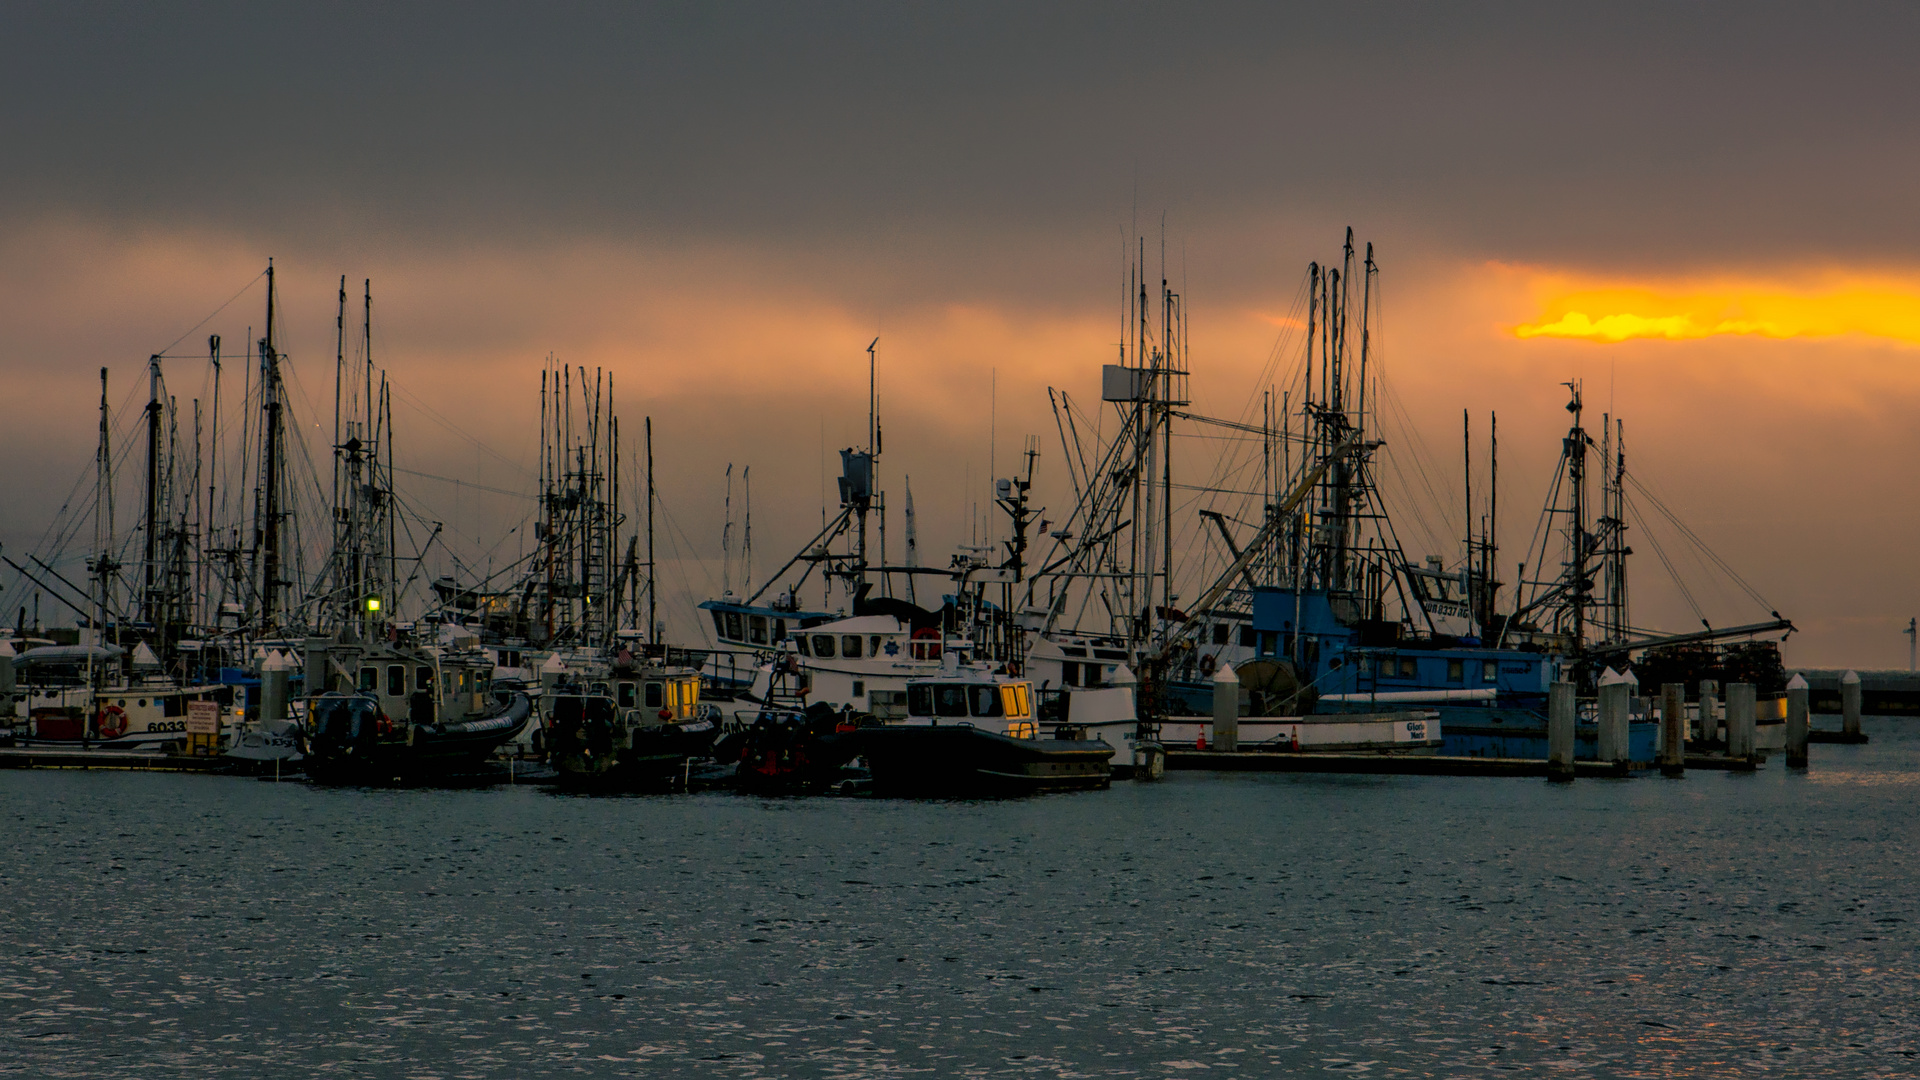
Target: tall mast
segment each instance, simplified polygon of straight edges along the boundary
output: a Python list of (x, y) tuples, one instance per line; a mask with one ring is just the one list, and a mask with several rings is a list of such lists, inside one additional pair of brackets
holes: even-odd
[(97, 586), (93, 627), (96, 644), (107, 644), (105, 632), (107, 614), (111, 606), (112, 576), (116, 569), (111, 552), (113, 529), (113, 501), (110, 442), (110, 409), (108, 397), (108, 369), (100, 368), (101, 391), (96, 471), (94, 570)]
[(1582, 405), (1579, 380), (1565, 383), (1573, 395), (1567, 407), (1573, 415), (1573, 427), (1566, 439), (1568, 478), (1571, 488), (1572, 511), (1569, 526), (1569, 549), (1572, 574), (1571, 651), (1577, 662), (1584, 657), (1585, 647), (1584, 637), (1586, 610), (1590, 600), (1590, 585), (1587, 572), (1588, 547), (1587, 512), (1585, 496), (1585, 458), (1587, 438), (1581, 423)]
[(262, 509), (257, 528), (259, 537), (261, 610), (258, 628), (264, 631), (276, 627), (279, 616), (276, 605), (281, 576), (280, 497), (279, 489), (282, 424), (277, 348), (275, 337), (275, 292), (274, 269), (270, 259), (268, 271), (266, 334), (258, 343), (262, 375), (261, 391), (263, 406)]
[(146, 407), (147, 430), (145, 502), (143, 535), (142, 610), (143, 620), (159, 628), (164, 619), (160, 594), (162, 590), (160, 563), (163, 549), (160, 539), (164, 514), (161, 466), (162, 444), (162, 383), (160, 357), (156, 354), (149, 359), (150, 400)]
[(645, 445), (647, 465), (647, 503), (646, 518), (648, 574), (647, 588), (648, 596), (648, 620), (646, 628), (646, 640), (659, 644), (657, 640), (657, 570), (655, 558), (654, 507), (655, 500), (654, 467), (651, 432), (651, 419), (649, 415), (645, 420)]

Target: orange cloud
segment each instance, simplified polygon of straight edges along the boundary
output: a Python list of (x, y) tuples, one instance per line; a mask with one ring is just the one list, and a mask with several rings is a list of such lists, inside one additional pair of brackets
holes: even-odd
[(1545, 337), (1613, 343), (1639, 339), (1690, 340), (1729, 335), (1781, 339), (1857, 336), (1920, 345), (1920, 280), (1828, 274), (1812, 285), (1746, 280), (1689, 280), (1634, 284), (1588, 283), (1562, 275), (1539, 275), (1532, 283), (1540, 314), (1532, 321), (1511, 327), (1518, 339)]

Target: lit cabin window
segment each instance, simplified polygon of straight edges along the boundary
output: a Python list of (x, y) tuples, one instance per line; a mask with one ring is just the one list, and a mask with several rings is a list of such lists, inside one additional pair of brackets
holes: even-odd
[(644, 706), (649, 709), (660, 709), (663, 704), (663, 683), (649, 681), (645, 685)]
[(357, 686), (359, 691), (370, 693), (375, 691), (378, 686), (378, 669), (369, 665), (359, 669)]
[(749, 619), (749, 639), (752, 644), (765, 645), (769, 643), (768, 632), (768, 621), (766, 617), (761, 615), (751, 615)]
[(862, 654), (862, 639), (860, 635), (843, 635), (841, 639), (842, 655), (846, 658), (859, 658)]
[(1400, 657), (1399, 662), (1399, 678), (1412, 679), (1417, 677), (1417, 663), (1415, 659), (1410, 657)]
[(812, 636), (813, 651), (816, 658), (831, 659), (836, 656), (835, 638), (831, 635), (817, 634)]
[(801, 656), (811, 656), (809, 641), (807, 635), (796, 635), (793, 640), (797, 651)]
[(398, 697), (405, 695), (407, 691), (406, 667), (402, 665), (391, 665), (387, 668), (386, 691), (387, 696)]
[(1497, 662), (1492, 660), (1487, 660), (1482, 662), (1482, 670), (1481, 674), (1483, 682), (1492, 683), (1497, 680), (1498, 666)]
[(1003, 684), (1000, 688), (1001, 703), (1005, 714), (1008, 718), (1023, 719), (1029, 715), (1029, 689), (1026, 683)]
[(629, 681), (622, 681), (617, 684), (617, 705), (622, 708), (631, 708), (635, 706), (636, 700), (636, 691), (635, 684)]

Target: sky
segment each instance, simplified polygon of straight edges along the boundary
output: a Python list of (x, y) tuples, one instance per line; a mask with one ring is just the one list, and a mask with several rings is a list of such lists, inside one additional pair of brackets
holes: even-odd
[[(1588, 408), (1624, 419), (1633, 474), (1798, 631), (1784, 647), (1793, 664), (1904, 667), (1920, 574), (1907, 550), (1920, 521), (1908, 488), (1920, 394), (1920, 223), (1909, 194), (1920, 155), (1909, 50), (1920, 14), (1901, 5), (1153, 5), (874, 4), (145, 6), (11, 4), (0, 21), (0, 450), (0, 553), (41, 551), (50, 522), (90, 475), (102, 365), (120, 427), (136, 418), (148, 355), (166, 350), (168, 389), (182, 400), (208, 395), (205, 334), (239, 347), (261, 323), (260, 272), (271, 257), (282, 292), (282, 337), (309, 422), (327, 406), (338, 281), (373, 282), (375, 354), (396, 385), (396, 451), (413, 501), (473, 569), (500, 565), (522, 552), (537, 446), (539, 376), (547, 359), (613, 373), (624, 432), (651, 415), (677, 632), (695, 629), (684, 609), (719, 589), (725, 467), (752, 468), (755, 566), (763, 576), (818, 527), (825, 453), (865, 440), (866, 346), (876, 336), (887, 484), (911, 475), (925, 561), (974, 536), (994, 475), (1038, 434), (1041, 502), (1066, 498), (1050, 386), (1089, 401), (1115, 348), (1129, 245), (1186, 301), (1196, 411), (1245, 417), (1290, 349), (1308, 260), (1336, 261), (1346, 227), (1377, 248), (1379, 370), (1405, 415), (1386, 435), (1401, 469), (1425, 468), (1438, 495), (1412, 534), (1458, 560), (1461, 415), (1499, 416), (1502, 545), (1522, 546), (1557, 459), (1568, 380), (1582, 380)], [(1635, 622), (1674, 630), (1766, 618), (1758, 603), (1712, 572), (1671, 580), (1651, 544), (1635, 544)]]

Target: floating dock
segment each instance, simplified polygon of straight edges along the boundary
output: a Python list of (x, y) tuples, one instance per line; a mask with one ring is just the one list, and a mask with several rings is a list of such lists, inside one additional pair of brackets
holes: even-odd
[(104, 750), (80, 750), (34, 747), (0, 747), (0, 768), (199, 772), (221, 772), (235, 770), (235, 759), (218, 755), (192, 755)]
[[(1547, 777), (1547, 760), (1407, 754), (1284, 753), (1251, 751), (1237, 752), (1168, 749), (1165, 764), (1168, 770), (1205, 771), (1320, 773), (1451, 776)], [(1623, 777), (1629, 775), (1629, 767), (1592, 761), (1575, 761), (1575, 775), (1585, 777)]]

